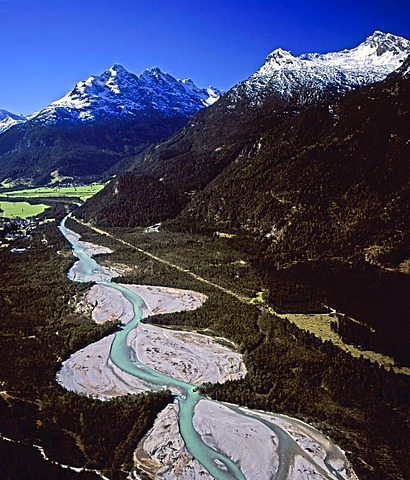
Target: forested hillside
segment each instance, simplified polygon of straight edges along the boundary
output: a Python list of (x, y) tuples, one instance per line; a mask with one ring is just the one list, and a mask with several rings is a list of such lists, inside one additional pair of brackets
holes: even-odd
[(258, 146), (237, 158), (211, 183), (194, 197), (177, 221), (189, 224), (203, 224), (214, 228), (247, 231), (264, 237), (269, 241), (268, 251), (275, 260), (283, 265), (296, 260), (313, 260), (319, 258), (347, 257), (368, 254), (369, 258), (388, 256), (396, 265), (408, 257), (408, 159), (410, 155), (410, 145), (407, 140), (410, 123), (410, 80), (394, 75), (385, 82), (349, 93), (336, 105), (323, 104), (307, 110), (262, 134)]
[[(228, 109), (226, 96), (213, 106), (201, 112), (182, 130), (165, 142), (151, 147), (137, 157), (134, 166), (135, 177), (127, 176), (126, 186), (115, 190), (119, 178), (80, 210), (81, 217), (105, 225), (144, 225), (172, 218), (163, 228), (210, 234), (220, 231), (236, 236), (235, 242), (258, 252), (258, 265), (264, 276), (272, 305), (278, 310), (302, 312), (325, 311), (324, 304), (334, 307), (368, 326), (363, 329), (345, 319), (336, 328), (348, 342), (388, 353), (402, 363), (408, 363), (407, 290), (407, 260), (410, 256), (409, 227), (409, 181), (410, 80), (404, 63), (401, 72), (390, 75), (385, 81), (350, 92), (337, 101), (321, 103), (292, 113), (273, 98), (258, 110)], [(123, 198), (128, 214), (119, 215), (118, 198)], [(149, 172), (150, 180), (142, 180), (141, 172)], [(153, 194), (153, 187), (158, 188), (158, 195)], [(156, 184), (152, 177), (162, 180)]]
[[(100, 226), (131, 226), (140, 225), (145, 226), (171, 218), (178, 214), (182, 207), (186, 203), (186, 199), (182, 193), (154, 177), (127, 172), (110, 182), (103, 194), (99, 192), (81, 207), (76, 213), (79, 218), (87, 218), (92, 217)], [(110, 203), (106, 204), (106, 195), (112, 196)], [(99, 211), (97, 215), (93, 215), (95, 211)]]
[[(133, 171), (138, 174), (147, 174), (160, 180), (171, 189), (185, 194), (186, 208), (174, 221), (185, 228), (241, 230), (266, 239), (271, 257), (282, 265), (298, 260), (366, 255), (367, 259), (397, 266), (408, 256), (407, 208), (408, 204), (408, 160), (410, 146), (407, 141), (409, 125), (409, 79), (393, 73), (386, 81), (351, 92), (331, 104), (327, 102), (297, 111), (273, 98), (257, 110), (247, 111), (246, 106), (229, 111), (226, 96), (213, 106), (201, 112), (182, 130), (165, 142), (145, 150), (134, 160)], [(109, 212), (110, 202), (115, 201), (112, 189), (107, 188), (99, 197), (104, 200), (87, 209), (87, 218), (99, 221), (99, 207)], [(183, 204), (176, 200), (170, 212), (180, 209)], [(135, 188), (135, 195), (141, 196), (140, 188)]]

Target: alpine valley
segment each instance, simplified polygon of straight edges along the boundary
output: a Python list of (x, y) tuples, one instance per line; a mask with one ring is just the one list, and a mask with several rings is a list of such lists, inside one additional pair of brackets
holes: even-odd
[[(212, 87), (200, 89), (190, 80), (178, 80), (154, 67), (137, 76), (116, 64), (102, 74), (80, 82), (65, 96), (28, 118), (0, 110), (0, 201), (6, 200), (11, 184), (21, 184), (12, 194), (23, 195), (22, 186), (82, 186), (97, 179), (107, 185), (84, 202), (63, 196), (45, 200), (49, 208), (32, 222), (2, 222), (8, 241), (0, 251), (0, 309), (4, 319), (0, 337), (0, 456), (11, 460), (0, 464), (2, 478), (130, 479), (271, 479), (404, 480), (410, 477), (410, 427), (409, 284), (410, 266), (409, 205), (410, 111), (410, 40), (378, 30), (353, 49), (323, 54), (311, 53), (295, 56), (283, 49), (274, 50), (256, 72), (224, 93)], [(35, 475), (31, 476), (21, 467), (22, 457)]]

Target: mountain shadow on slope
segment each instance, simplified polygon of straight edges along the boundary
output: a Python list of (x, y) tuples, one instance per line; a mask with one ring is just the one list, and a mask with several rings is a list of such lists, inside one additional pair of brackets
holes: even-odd
[(13, 127), (0, 136), (0, 159), (1, 169), (0, 180), (9, 179), (32, 179), (35, 184), (46, 184), (50, 179), (50, 173), (58, 170), (60, 175), (73, 177), (100, 176), (114, 164), (124, 157), (134, 155), (148, 146), (152, 142), (168, 137), (183, 126), (187, 122), (187, 117), (165, 117), (158, 114), (153, 114), (148, 116), (142, 116), (132, 121), (126, 121), (112, 120), (108, 123), (74, 124), (69, 122), (50, 125), (45, 125), (32, 121)]
[(207, 231), (221, 230), (241, 235), (245, 233), (259, 239), (265, 251), (261, 264), (270, 293), (270, 304), (283, 311), (324, 311), (323, 304), (329, 305), (369, 325), (363, 330), (347, 320), (339, 322), (338, 331), (347, 342), (387, 353), (403, 364), (409, 364), (407, 311), (410, 306), (407, 293), (409, 281), (402, 268), (410, 258), (409, 225), (409, 180), (410, 79), (394, 74), (385, 81), (347, 94), (339, 103), (319, 105), (304, 111), (262, 137), (260, 151), (242, 156), (226, 167), (216, 179), (196, 195), (174, 222), (173, 228)]

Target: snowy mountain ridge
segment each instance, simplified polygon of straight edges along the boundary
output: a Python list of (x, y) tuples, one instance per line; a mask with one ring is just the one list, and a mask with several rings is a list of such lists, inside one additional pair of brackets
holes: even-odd
[[(251, 107), (261, 106), (265, 99), (273, 95), (280, 100), (300, 106), (322, 98), (327, 94), (338, 94), (357, 87), (383, 80), (391, 72), (398, 69), (410, 52), (410, 40), (391, 34), (376, 31), (356, 48), (323, 54), (311, 53), (295, 56), (290, 52), (279, 48), (270, 53), (261, 67), (246, 80), (233, 87), (226, 96), (233, 103), (229, 108), (235, 108), (236, 102), (243, 98), (248, 99)], [(0, 116), (0, 134), (14, 125), (29, 120), (35, 124), (50, 125), (58, 123), (86, 123), (113, 120), (133, 120), (136, 116), (159, 115), (169, 118), (193, 116), (201, 108), (214, 104), (222, 93), (214, 87), (198, 88), (191, 79), (179, 80), (155, 67), (146, 70), (138, 76), (129, 72), (119, 64), (115, 64), (100, 75), (92, 76), (83, 81), (78, 82), (74, 88), (59, 100), (53, 102), (38, 113), (27, 117), (7, 113)]]
[(43, 109), (33, 120), (45, 124), (50, 124), (62, 122), (85, 122), (105, 120), (114, 117), (118, 119), (132, 120), (136, 115), (157, 113), (167, 117), (191, 116), (199, 110), (217, 101), (221, 93), (217, 89), (210, 87), (202, 89), (196, 86), (191, 79), (179, 80), (155, 67), (146, 70), (139, 76), (129, 72), (122, 66), (115, 64), (99, 76), (91, 76), (84, 81), (78, 82), (72, 91)]
[(50, 182), (55, 171), (61, 177), (98, 177), (122, 160), (137, 154), (149, 145), (172, 135), (184, 126), (195, 113), (219, 99), (220, 92), (212, 87), (199, 89), (191, 79), (179, 80), (155, 67), (146, 70), (139, 76), (129, 72), (119, 64), (115, 64), (100, 75), (91, 76), (77, 83), (71, 91), (36, 114), (28, 116), (22, 125), (14, 125), (18, 119), (4, 115), (7, 126), (15, 126), (0, 134), (0, 180), (8, 178), (21, 179), (38, 185)]
[(17, 124), (27, 122), (28, 118), (22, 115), (16, 114), (14, 114), (8, 111), (0, 109), (0, 134), (4, 132), (13, 126)]
[(243, 96), (252, 100), (253, 107), (259, 105), (267, 95), (274, 94), (285, 101), (294, 100), (301, 105), (320, 98), (326, 93), (340, 93), (361, 86), (383, 80), (389, 74), (400, 67), (403, 62), (410, 54), (410, 41), (404, 38), (387, 33), (376, 31), (359, 45), (353, 49), (323, 54), (311, 53), (293, 56), (291, 52), (278, 48), (269, 54), (261, 68), (247, 79), (231, 90), (229, 94), (234, 102)]

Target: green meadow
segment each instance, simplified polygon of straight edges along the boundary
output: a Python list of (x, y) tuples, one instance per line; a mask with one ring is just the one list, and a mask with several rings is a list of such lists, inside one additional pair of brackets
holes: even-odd
[(13, 197), (24, 198), (42, 198), (65, 197), (74, 197), (79, 198), (84, 201), (92, 196), (102, 189), (105, 184), (95, 183), (87, 186), (55, 187), (49, 187), (29, 188), (22, 190), (14, 190), (2, 192), (1, 195), (9, 198)]
[(4, 211), (3, 216), (9, 218), (17, 217), (24, 218), (35, 216), (45, 211), (49, 206), (42, 204), (36, 204), (32, 205), (27, 202), (0, 201), (0, 208)]

